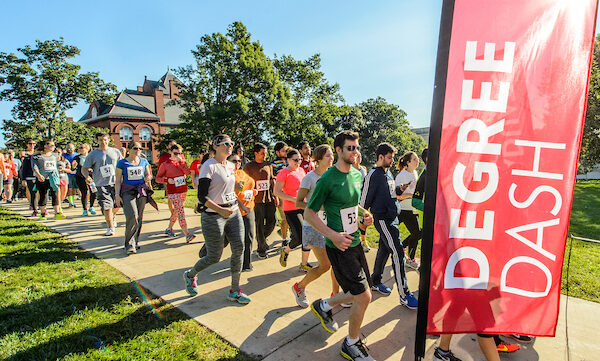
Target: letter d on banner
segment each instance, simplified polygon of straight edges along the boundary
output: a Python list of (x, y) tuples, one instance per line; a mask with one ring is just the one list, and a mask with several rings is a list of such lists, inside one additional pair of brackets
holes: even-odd
[[(529, 2), (518, 0), (443, 0), (429, 141), (417, 326), (416, 331), (415, 360), (425, 357), (425, 334), (467, 333), (510, 334), (515, 333), (539, 336), (554, 336), (558, 315), (562, 266), (584, 120), (598, 0), (538, 0)], [(551, 196), (537, 196), (542, 190), (551, 190)], [(470, 229), (486, 232), (456, 232)], [(539, 225), (547, 225), (539, 232)]]

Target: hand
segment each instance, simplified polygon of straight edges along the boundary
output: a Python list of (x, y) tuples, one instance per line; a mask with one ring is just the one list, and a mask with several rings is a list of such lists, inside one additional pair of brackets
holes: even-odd
[(221, 211), (220, 209), (219, 214), (225, 218), (229, 218), (233, 213), (233, 210), (229, 208), (221, 208)]
[(93, 184), (93, 179), (89, 176), (87, 176), (86, 178), (86, 182), (89, 186), (92, 182)]
[(181, 162), (183, 161), (183, 159), (181, 155), (178, 155), (174, 158), (176, 158), (176, 161)]
[(244, 186), (244, 182), (242, 181), (235, 183), (235, 189), (236, 191), (240, 191), (242, 190)]
[(115, 202), (117, 207), (120, 208), (122, 205), (122, 199), (120, 195), (116, 195), (115, 198)]
[(43, 182), (45, 181), (45, 177), (43, 175), (39, 175), (37, 179), (38, 179), (39, 182)]
[(153, 179), (151, 174), (147, 175), (145, 178), (145, 182), (148, 184), (150, 184), (152, 179)]
[(359, 223), (359, 225), (362, 230), (367, 230), (365, 229), (373, 224), (373, 219), (372, 215), (368, 212), (365, 212), (363, 215), (363, 221)]
[(342, 232), (343, 233), (336, 233), (334, 237), (331, 240), (337, 248), (343, 251), (345, 251), (351, 244), (353, 240), (352, 236)]
[(170, 184), (174, 184), (174, 180), (170, 178), (168, 180), (169, 185)]
[(252, 210), (248, 207), (240, 203), (239, 206), (244, 213), (250, 213), (251, 211)]

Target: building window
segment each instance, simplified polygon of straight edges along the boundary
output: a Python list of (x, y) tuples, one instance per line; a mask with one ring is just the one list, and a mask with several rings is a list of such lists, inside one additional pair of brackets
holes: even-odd
[(139, 131), (139, 137), (140, 141), (150, 141), (151, 139), (151, 130), (147, 127), (141, 127)]
[(133, 132), (132, 128), (128, 127), (129, 126), (125, 126), (121, 128), (120, 131), (119, 136), (120, 134), (120, 140), (125, 141), (129, 141), (133, 139)]
[(153, 162), (153, 160), (152, 151), (146, 149), (142, 151), (142, 155), (147, 159), (150, 164), (154, 163)]

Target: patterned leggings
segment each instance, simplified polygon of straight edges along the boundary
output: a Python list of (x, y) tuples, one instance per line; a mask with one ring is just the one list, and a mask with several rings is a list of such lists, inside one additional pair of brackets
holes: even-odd
[(187, 228), (187, 224), (185, 216), (184, 208), (184, 204), (186, 197), (186, 193), (177, 193), (173, 194), (169, 194), (168, 197), (172, 204), (174, 209), (172, 214), (170, 220), (173, 224), (177, 220), (179, 220), (179, 224), (182, 229)]

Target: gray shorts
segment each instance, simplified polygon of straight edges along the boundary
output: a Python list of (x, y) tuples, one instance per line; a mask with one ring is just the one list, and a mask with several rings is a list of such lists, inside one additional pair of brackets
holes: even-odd
[(101, 186), (97, 187), (96, 198), (99, 205), (104, 210), (112, 209), (116, 207), (115, 200), (115, 187), (111, 185)]
[(320, 248), (325, 249), (326, 243), (325, 236), (320, 233), (310, 225), (304, 224), (302, 231), (302, 241), (303, 249), (307, 249), (312, 246)]

